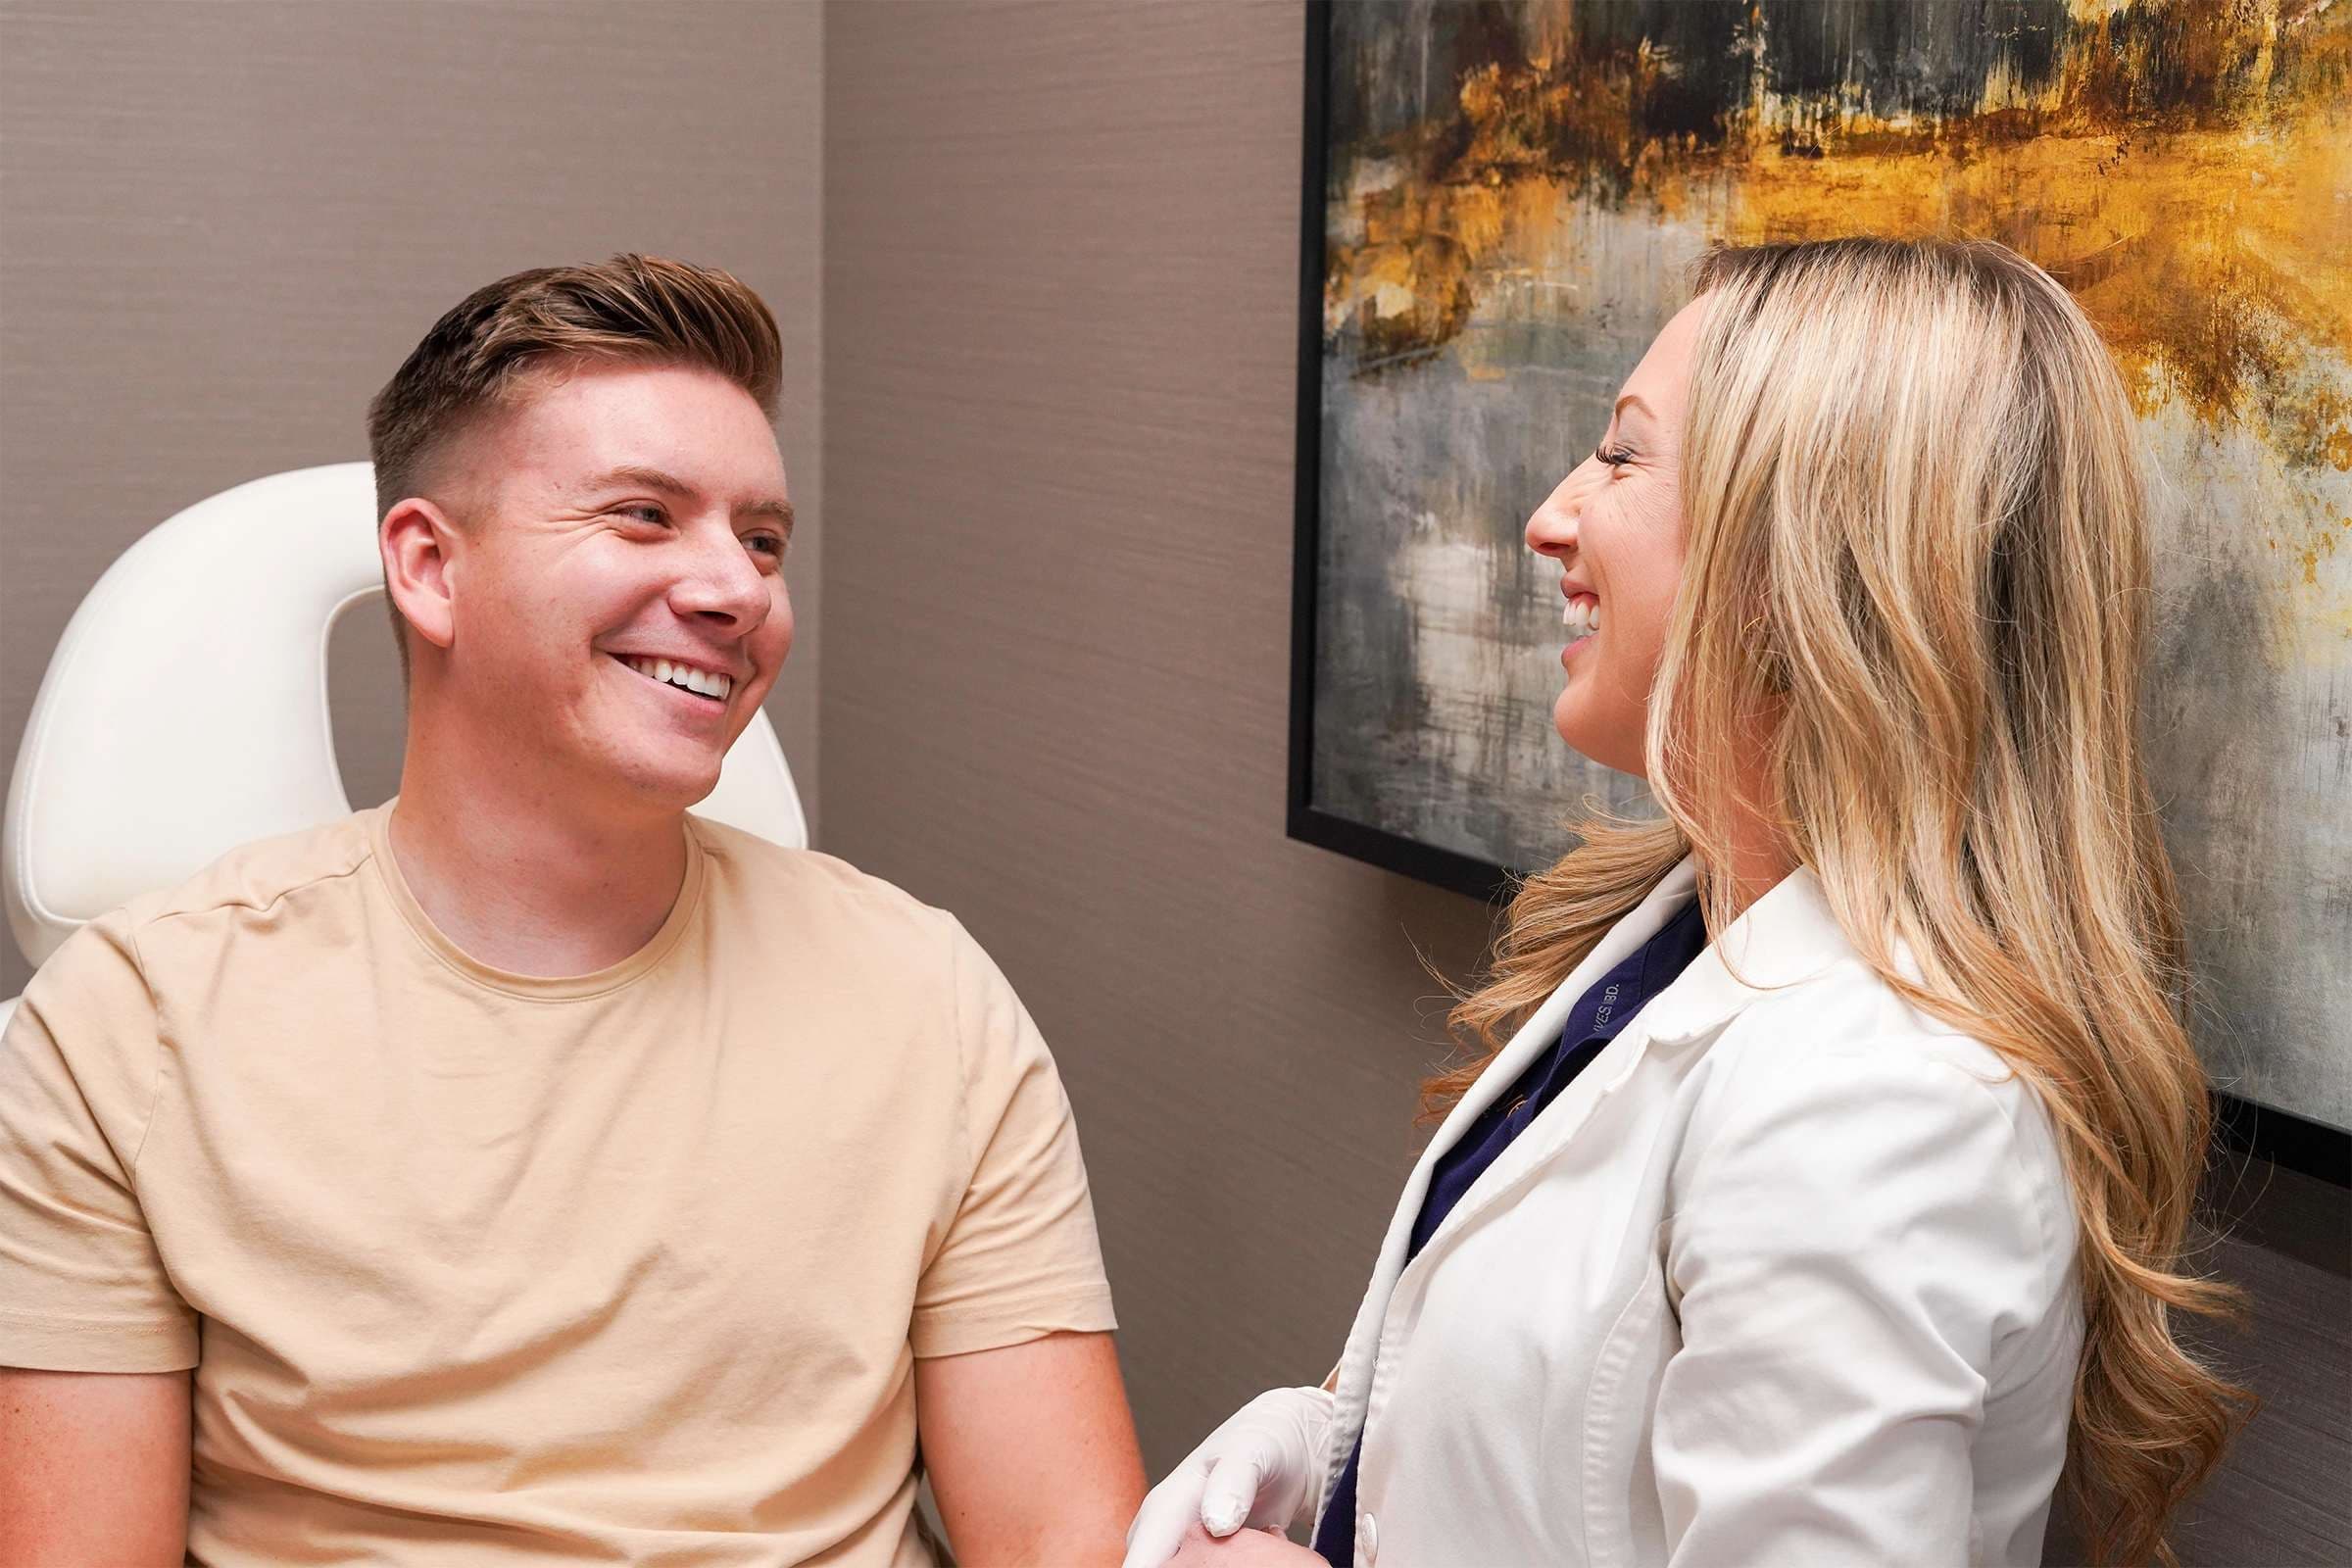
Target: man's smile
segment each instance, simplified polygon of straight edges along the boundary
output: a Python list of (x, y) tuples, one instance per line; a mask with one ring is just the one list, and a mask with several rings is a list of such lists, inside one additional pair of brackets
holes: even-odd
[(614, 654), (612, 658), (641, 676), (714, 703), (723, 704), (732, 688), (733, 678), (726, 673), (699, 665), (672, 660)]

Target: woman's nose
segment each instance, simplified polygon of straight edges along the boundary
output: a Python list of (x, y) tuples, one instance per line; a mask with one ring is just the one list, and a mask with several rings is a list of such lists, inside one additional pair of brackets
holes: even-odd
[(1525, 527), (1525, 542), (1532, 552), (1553, 558), (1563, 558), (1576, 549), (1587, 486), (1584, 480), (1585, 464), (1571, 472), (1531, 515)]

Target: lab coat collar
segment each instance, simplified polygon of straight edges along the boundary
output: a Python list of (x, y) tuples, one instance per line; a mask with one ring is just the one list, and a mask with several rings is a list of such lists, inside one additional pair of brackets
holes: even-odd
[(1684, 1044), (1721, 1026), (1747, 1006), (1774, 992), (1815, 977), (1855, 953), (1833, 914), (1819, 879), (1811, 869), (1799, 866), (1751, 904), (1667, 989), (1649, 1003), (1637, 1022), (1655, 1043)]
[[(1688, 856), (1659, 880), (1637, 906), (1619, 919), (1552, 994), (1521, 1024), (1441, 1124), (1407, 1189), (1410, 1213), (1401, 1213), (1399, 1236), (1409, 1231), (1420, 1202), (1414, 1187), (1424, 1187), (1433, 1164), (1515, 1081), (1536, 1057), (1548, 1050), (1561, 1031), (1569, 1011), (1590, 986), (1650, 939), (1696, 894), (1695, 859)], [(1624, 1033), (1642, 1034), (1646, 1008), (1636, 1014)], [(1648, 1004), (1653, 1008), (1671, 988)]]

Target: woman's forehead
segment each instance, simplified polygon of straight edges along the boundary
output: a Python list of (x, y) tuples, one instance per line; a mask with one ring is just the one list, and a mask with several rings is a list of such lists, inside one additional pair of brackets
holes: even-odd
[(1661, 329), (1623, 385), (1622, 394), (1640, 396), (1662, 416), (1681, 406), (1703, 318), (1704, 295), (1682, 308)]

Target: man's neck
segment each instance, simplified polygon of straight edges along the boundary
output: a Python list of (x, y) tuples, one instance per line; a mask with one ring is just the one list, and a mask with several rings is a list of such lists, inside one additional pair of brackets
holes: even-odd
[(609, 967), (642, 949), (663, 926), (682, 888), (688, 857), (683, 812), (613, 817), (547, 808), (552, 792), (516, 788), (516, 780), (468, 778), (462, 787), (412, 751), (389, 825), (389, 838), (402, 879), (433, 924), (470, 957), (493, 968), (533, 976), (573, 976)]

